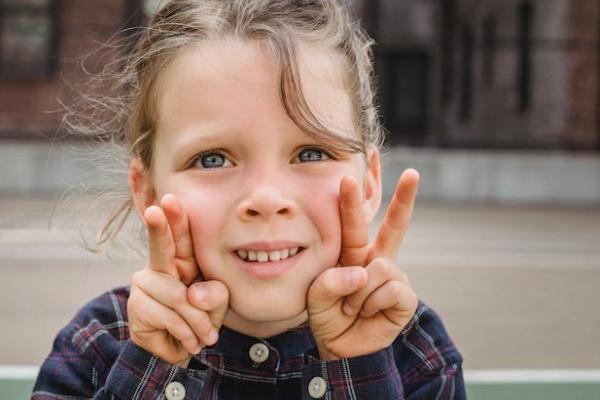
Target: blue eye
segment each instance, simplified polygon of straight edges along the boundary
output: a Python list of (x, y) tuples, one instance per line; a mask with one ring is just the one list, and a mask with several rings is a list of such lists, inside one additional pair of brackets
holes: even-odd
[(203, 168), (219, 168), (224, 166), (227, 161), (226, 157), (219, 153), (211, 152), (209, 153), (201, 154), (197, 159), (194, 164)]
[(308, 162), (326, 160), (330, 158), (327, 153), (319, 149), (315, 148), (309, 148), (301, 151), (298, 155), (299, 160), (302, 161), (310, 161)]

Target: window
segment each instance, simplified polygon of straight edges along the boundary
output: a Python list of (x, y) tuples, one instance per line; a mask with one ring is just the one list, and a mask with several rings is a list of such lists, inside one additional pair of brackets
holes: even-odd
[(441, 65), (442, 73), (441, 91), (442, 103), (445, 105), (449, 103), (452, 97), (454, 68), (454, 54), (455, 48), (454, 44), (455, 36), (455, 23), (456, 17), (454, 0), (442, 0), (441, 15)]
[(404, 143), (419, 144), (424, 140), (427, 127), (429, 80), (429, 58), (426, 53), (408, 51), (404, 52), (389, 52), (384, 55), (385, 81), (384, 93), (385, 105), (385, 122), (392, 135), (391, 139), (393, 143)]
[(473, 102), (473, 66), (474, 40), (471, 28), (467, 26), (463, 29), (461, 43), (462, 41), (461, 54), (461, 90), (459, 114), (460, 120), (465, 121), (469, 119), (471, 115)]
[(534, 15), (534, 11), (532, 3), (528, 1), (523, 1), (518, 9), (518, 49), (519, 54), (518, 71), (518, 84), (519, 112), (526, 112), (531, 106), (532, 81), (531, 77), (532, 73), (531, 50), (532, 44), (532, 24)]
[(497, 43), (497, 38), (496, 19), (490, 16), (485, 19), (483, 23), (483, 47), (482, 80), (483, 86), (488, 88), (492, 86), (495, 78), (495, 63)]
[(57, 30), (55, 0), (0, 0), (0, 78), (5, 79), (36, 79), (50, 77), (56, 70)]

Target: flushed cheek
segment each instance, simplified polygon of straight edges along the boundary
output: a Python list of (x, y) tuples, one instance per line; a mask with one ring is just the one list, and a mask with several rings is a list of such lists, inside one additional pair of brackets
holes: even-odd
[(307, 211), (310, 219), (312, 220), (318, 231), (322, 245), (323, 267), (328, 267), (335, 266), (339, 257), (341, 246), (341, 231), (339, 211), (339, 181), (333, 179), (328, 180), (323, 180), (318, 186), (312, 186), (318, 188), (307, 199)]
[(219, 233), (223, 227), (227, 212), (227, 209), (222, 199), (209, 193), (203, 193), (192, 196), (184, 196), (180, 199), (183, 209), (187, 216), (195, 254), (198, 264), (203, 268), (203, 272), (207, 278), (211, 275), (211, 271), (205, 271), (204, 266), (210, 264), (211, 256), (208, 250), (212, 249), (213, 252), (219, 248)]

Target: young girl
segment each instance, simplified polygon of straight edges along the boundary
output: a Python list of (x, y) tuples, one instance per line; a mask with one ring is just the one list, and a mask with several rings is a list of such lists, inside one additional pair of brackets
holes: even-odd
[(372, 92), (370, 42), (336, 0), (171, 0), (156, 14), (128, 61), (123, 76), (127, 113), (123, 129), (130, 156), (129, 178), (131, 201), (126, 207), (135, 209), (148, 230), (148, 264), (133, 276), (130, 287), (112, 290), (87, 304), (59, 334), (35, 384), (33, 399), (85, 398), (104, 399), (461, 399), (465, 397), (461, 366), (462, 360), (437, 315), (418, 299), (395, 259), (412, 213), (418, 178), (414, 169), (403, 172), (375, 242), (368, 242), (367, 225), (377, 213), (381, 199), (379, 147), (383, 140)]

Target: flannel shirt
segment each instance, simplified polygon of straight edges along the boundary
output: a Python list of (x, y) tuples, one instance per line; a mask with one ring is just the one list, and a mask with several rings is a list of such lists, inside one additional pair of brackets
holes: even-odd
[[(56, 337), (51, 352), (41, 367), (31, 399), (110, 399), (114, 400), (161, 399), (282, 399), (287, 400), (320, 398), (333, 400), (344, 399), (411, 399), (464, 399), (466, 395), (463, 381), (461, 356), (446, 332), (440, 319), (428, 306), (420, 301), (416, 314), (390, 347), (368, 355), (332, 361), (320, 361), (308, 323), (268, 339), (253, 338), (223, 327), (217, 344), (204, 349), (190, 361), (187, 369), (169, 364), (134, 344), (129, 337), (126, 307), (129, 291), (128, 286), (107, 292), (88, 303)], [(259, 342), (267, 346), (264, 362), (254, 362), (249, 353), (251, 347)], [(315, 377), (321, 385), (314, 389)]]

